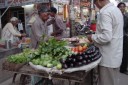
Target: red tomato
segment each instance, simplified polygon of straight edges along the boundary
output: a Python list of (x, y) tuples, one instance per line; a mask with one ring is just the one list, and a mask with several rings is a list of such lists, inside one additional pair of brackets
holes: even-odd
[(87, 46), (83, 45), (85, 46), (82, 47), (84, 51), (87, 49)]
[(83, 50), (82, 46), (78, 46), (78, 48), (79, 52), (83, 52)]

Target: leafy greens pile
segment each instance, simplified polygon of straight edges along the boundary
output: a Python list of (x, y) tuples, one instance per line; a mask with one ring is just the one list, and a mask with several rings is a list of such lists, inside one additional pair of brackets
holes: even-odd
[(29, 62), (30, 58), (29, 60), (29, 56), (32, 52), (33, 54), (33, 51), (29, 49), (24, 49), (22, 53), (17, 54), (8, 56), (7, 60), (12, 63), (16, 63), (17, 64)]
[(65, 59), (69, 56), (73, 54), (72, 53), (71, 50), (65, 47), (67, 44), (67, 42), (65, 41), (60, 41), (62, 40), (59, 41), (54, 38), (50, 38), (49, 40), (40, 42), (39, 48), (36, 50), (34, 54), (35, 58), (35, 59), (32, 60), (32, 63), (37, 65), (41, 65), (47, 67), (58, 67), (56, 68), (61, 69), (62, 67), (61, 62), (60, 64), (60, 59)]

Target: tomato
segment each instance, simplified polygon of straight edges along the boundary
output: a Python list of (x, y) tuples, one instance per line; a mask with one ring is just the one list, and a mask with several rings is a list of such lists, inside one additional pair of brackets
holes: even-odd
[(83, 50), (82, 46), (78, 46), (79, 53), (80, 52), (84, 51)]
[(76, 53), (77, 51), (78, 53), (78, 47), (74, 47)]
[(87, 46), (85, 45), (81, 48), (85, 51), (87, 48)]
[(71, 51), (74, 51), (74, 47), (73, 48), (72, 46)]
[(72, 47), (71, 50), (71, 51), (76, 52), (77, 50), (77, 48), (76, 47)]

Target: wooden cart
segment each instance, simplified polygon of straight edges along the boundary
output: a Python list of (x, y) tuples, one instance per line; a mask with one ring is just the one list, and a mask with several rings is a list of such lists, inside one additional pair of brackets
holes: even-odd
[[(34, 69), (28, 65), (26, 64), (27, 65), (23, 65), (20, 69), (16, 70), (18, 69), (15, 70), (15, 69), (12, 70), (8, 68), (4, 67), (3, 70), (6, 71), (11, 71), (15, 73), (13, 77), (13, 82), (14, 84), (15, 80), (17, 74), (21, 74), (20, 81), (20, 85), (25, 85), (25, 81), (26, 77), (31, 76), (38, 76), (44, 78), (41, 80), (45, 80), (42, 82), (46, 82), (42, 85), (50, 85), (48, 84), (49, 82), (50, 84), (51, 85), (54, 85), (52, 81), (53, 78), (54, 79), (61, 80), (67, 80), (69, 81), (69, 85), (71, 85), (72, 80), (74, 83), (75, 81), (75, 85), (79, 85), (85, 81), (87, 78), (87, 82), (91, 84), (92, 85), (93, 85), (98, 81), (94, 82), (94, 81), (93, 75), (94, 76), (93, 72), (94, 74), (93, 70), (98, 67), (96, 67), (91, 70), (87, 72), (83, 71), (79, 71), (70, 73), (66, 73), (60, 74), (62, 75), (55, 73), (57, 74), (52, 74), (52, 78), (51, 80), (50, 78), (49, 80), (49, 74), (47, 72), (43, 71), (39, 71)], [(39, 81), (40, 82), (36, 82), (38, 83), (34, 85), (39, 85), (37, 84), (41, 82)]]

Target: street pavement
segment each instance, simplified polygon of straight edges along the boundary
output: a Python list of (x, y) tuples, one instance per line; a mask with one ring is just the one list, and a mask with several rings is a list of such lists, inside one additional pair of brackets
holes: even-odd
[(120, 73), (120, 84), (118, 85), (128, 85), (128, 75)]

